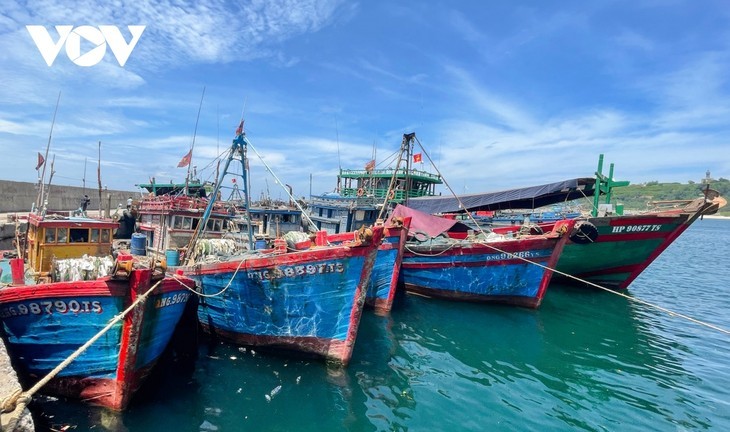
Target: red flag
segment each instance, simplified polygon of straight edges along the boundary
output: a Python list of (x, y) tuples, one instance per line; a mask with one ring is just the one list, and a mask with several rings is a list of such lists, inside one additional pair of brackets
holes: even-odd
[(35, 169), (38, 170), (44, 164), (45, 160), (39, 151), (38, 156), (38, 158), (37, 165)]
[(422, 162), (422, 154), (420, 153), (418, 153), (413, 155), (413, 159), (414, 163)]
[(189, 165), (191, 161), (192, 157), (192, 148), (181, 160), (178, 164), (177, 167), (185, 167)]
[(241, 120), (241, 121), (236, 131), (236, 134), (237, 136), (243, 134), (244, 120)]
[(368, 173), (372, 171), (374, 169), (375, 165), (375, 160), (371, 160), (365, 165), (365, 169)]

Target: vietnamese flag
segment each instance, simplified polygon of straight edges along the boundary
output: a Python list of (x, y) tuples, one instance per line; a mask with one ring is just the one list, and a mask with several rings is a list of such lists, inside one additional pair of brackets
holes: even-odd
[(422, 162), (422, 154), (420, 153), (418, 153), (413, 155), (413, 162), (415, 163)]
[(178, 164), (177, 167), (185, 167), (189, 165), (191, 161), (192, 157), (192, 148), (181, 160)]

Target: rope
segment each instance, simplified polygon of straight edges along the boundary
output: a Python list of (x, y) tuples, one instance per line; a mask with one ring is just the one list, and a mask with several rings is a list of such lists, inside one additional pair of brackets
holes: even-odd
[(174, 279), (184, 287), (193, 293), (201, 297), (209, 298), (216, 297), (223, 294), (231, 285), (236, 276), (246, 259), (245, 258), (241, 260), (231, 278), (225, 287), (217, 293), (213, 294), (205, 294), (190, 287), (185, 284), (179, 279), (177, 274), (172, 275)]
[[(56, 367), (27, 391), (19, 393), (3, 400), (3, 411), (7, 410), (6, 403), (17, 402), (14, 412), (18, 412), (18, 408), (21, 407), (21, 413), (33, 395), (37, 392), (61, 371), (82, 354), (95, 342), (120, 321), (149, 296), (160, 284), (165, 279), (162, 279), (137, 298), (129, 307), (111, 319), (107, 325)], [(17, 420), (17, 418), (13, 424), (13, 428), (7, 428), (12, 431)]]
[[(502, 250), (486, 243), (481, 243), (486, 246), (500, 253), (507, 254), (512, 257), (538, 266), (546, 270), (551, 271), (565, 277), (603, 290), (620, 296), (632, 301), (657, 309), (670, 315), (682, 318), (699, 325), (707, 327), (725, 334), (730, 335), (730, 330), (714, 325), (668, 309), (663, 307), (610, 289), (597, 284), (563, 272), (548, 267), (538, 263)], [(439, 175), (441, 175), (445, 185), (453, 195), (459, 204), (464, 210), (474, 224), (482, 234), (486, 235), (482, 228), (476, 221), (447, 182), (436, 166), (419, 140), (415, 138), (426, 157)]]

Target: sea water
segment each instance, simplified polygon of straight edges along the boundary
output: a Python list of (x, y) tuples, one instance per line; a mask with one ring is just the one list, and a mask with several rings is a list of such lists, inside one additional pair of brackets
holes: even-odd
[(295, 359), (212, 342), (200, 344), (195, 362), (163, 362), (126, 411), (119, 415), (78, 403), (38, 397), (32, 406), (39, 430), (159, 431), (456, 431), (534, 430), (641, 431), (730, 430), (730, 335), (655, 308), (660, 307), (729, 330), (730, 324), (730, 220), (707, 219), (696, 222), (631, 285), (625, 297), (595, 289), (551, 285), (539, 310), (435, 300), (409, 295), (400, 297), (390, 317), (378, 317), (367, 310), (362, 320), (352, 361), (346, 369), (331, 368), (319, 361)]

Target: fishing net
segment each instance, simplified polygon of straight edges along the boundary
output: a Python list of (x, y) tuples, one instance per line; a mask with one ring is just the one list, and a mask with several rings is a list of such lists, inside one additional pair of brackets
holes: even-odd
[(111, 256), (99, 257), (84, 255), (83, 257), (72, 259), (53, 259), (51, 266), (51, 274), (54, 281), (72, 281), (91, 280), (110, 275), (114, 265), (114, 260)]

